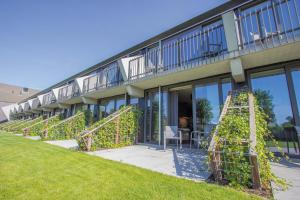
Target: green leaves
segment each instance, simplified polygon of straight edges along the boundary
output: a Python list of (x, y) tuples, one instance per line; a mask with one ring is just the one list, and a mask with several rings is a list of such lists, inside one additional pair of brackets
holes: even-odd
[(45, 139), (50, 140), (59, 140), (70, 139), (74, 139), (78, 138), (80, 133), (85, 129), (86, 121), (86, 116), (84, 112), (79, 112), (74, 116), (72, 116), (72, 118), (67, 119), (58, 125), (50, 126), (48, 130), (48, 137)]
[[(123, 113), (118, 117), (108, 122), (111, 118), (111, 115), (95, 123), (87, 129), (92, 130), (97, 127), (98, 127), (102, 124), (107, 123), (103, 127), (95, 131), (92, 137), (92, 145), (91, 150), (103, 149), (108, 148), (114, 148), (131, 145), (135, 142), (136, 135), (138, 131), (138, 123), (140, 112), (137, 108), (133, 107), (131, 109)], [(81, 137), (78, 142), (81, 149), (85, 150), (85, 146)], [(117, 112), (122, 112), (129, 108), (128, 106), (122, 108)]]
[[(252, 187), (251, 174), (251, 165), (249, 161), (249, 143), (250, 145), (249, 110), (247, 106), (243, 108), (230, 109), (220, 124), (219, 131), (216, 139), (217, 143), (220, 147), (222, 153), (221, 158), (221, 166), (223, 170), (224, 179), (228, 181), (231, 186), (238, 187)], [(259, 171), (263, 189), (270, 189), (270, 182), (273, 181), (278, 184), (282, 185), (283, 181), (279, 179), (272, 174), (269, 160), (274, 158), (273, 154), (266, 146), (265, 138), (270, 137), (270, 132), (268, 128), (268, 122), (269, 118), (264, 109), (259, 107), (257, 100), (255, 100), (255, 112), (256, 134), (256, 149), (259, 165)], [(248, 93), (244, 92), (233, 98), (230, 106), (243, 106), (248, 105)]]

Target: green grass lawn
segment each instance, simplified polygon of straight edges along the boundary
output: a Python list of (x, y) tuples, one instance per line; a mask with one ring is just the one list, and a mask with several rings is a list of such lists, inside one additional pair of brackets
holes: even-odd
[(237, 199), (241, 200), (246, 199), (257, 199), (257, 197), (251, 196), (245, 193), (228, 188), (205, 183), (198, 183), (191, 181), (168, 176), (142, 169), (88, 155), (84, 153), (68, 150), (47, 144), (43, 142), (31, 140), (5, 133), (0, 133), (0, 199), (64, 199), (160, 199), (211, 199), (215, 200), (222, 199)]

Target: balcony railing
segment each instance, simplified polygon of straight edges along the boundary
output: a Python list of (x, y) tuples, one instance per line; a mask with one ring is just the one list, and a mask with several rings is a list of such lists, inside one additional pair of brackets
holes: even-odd
[(129, 80), (137, 79), (149, 75), (157, 74), (163, 72), (173, 70), (179, 68), (184, 68), (195, 65), (200, 65), (209, 63), (218, 60), (223, 59), (227, 54), (227, 48), (223, 24), (220, 20), (219, 22), (214, 25), (195, 32), (187, 36), (168, 43), (164, 44), (160, 47), (153, 48), (140, 56), (133, 59), (129, 62)]
[(243, 10), (240, 9), (236, 20), (237, 28), (239, 32), (239, 48), (243, 50), (259, 50), (263, 48), (272, 48), (283, 44), (290, 43), (296, 41), (300, 39), (300, 0), (269, 0)]
[(46, 93), (43, 97), (43, 100), (42, 105), (48, 105), (52, 103), (55, 103), (56, 101), (56, 99), (53, 93), (51, 92), (47, 94)]
[(33, 100), (32, 105), (32, 109), (36, 109), (37, 108), (41, 105), (39, 99), (37, 98)]
[(113, 64), (99, 72), (93, 75), (88, 77), (89, 78), (84, 79), (83, 84), (83, 93), (87, 93), (93, 91), (105, 88), (116, 86), (120, 85), (123, 81), (120, 71), (120, 70), (117, 64)]
[(59, 89), (58, 98), (59, 101), (62, 101), (73, 98), (74, 97), (78, 97), (80, 95), (80, 91), (78, 85), (76, 83), (72, 83), (64, 87)]

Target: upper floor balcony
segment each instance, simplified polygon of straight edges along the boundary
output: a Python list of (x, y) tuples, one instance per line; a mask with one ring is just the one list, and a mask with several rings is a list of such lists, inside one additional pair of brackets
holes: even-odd
[(56, 102), (57, 101), (55, 96), (53, 92), (51, 91), (43, 95), (42, 105), (43, 107), (47, 107), (51, 105), (51, 104), (55, 104)]
[(35, 110), (40, 110), (41, 104), (40, 100), (38, 99), (40, 98), (34, 98), (32, 101), (32, 108), (30, 109)]
[(74, 81), (65, 86), (60, 88), (58, 92), (58, 101), (64, 103), (79, 103), (77, 102), (72, 102), (76, 100), (76, 99), (80, 99), (80, 89), (76, 81)]
[[(129, 62), (128, 71), (128, 77), (129, 83), (143, 88), (175, 83), (177, 81), (185, 81), (219, 74), (232, 72), (231, 64), (231, 60), (239, 58), (241, 63), (242, 69), (246, 69), (300, 58), (299, 52), (300, 50), (300, 0), (271, 0), (261, 1), (246, 2), (213, 18), (175, 34), (175, 35), (159, 41), (150, 48), (148, 47), (144, 48), (138, 56), (134, 56)], [(152, 79), (150, 81), (138, 84), (137, 81), (142, 79), (147, 81), (148, 77), (156, 77), (157, 82)]]
[[(118, 62), (113, 62), (107, 66), (103, 67), (93, 74), (86, 77), (83, 81), (83, 86), (82, 90), (83, 96), (88, 97), (92, 97), (96, 98), (101, 96), (101, 94), (99, 94), (104, 92), (106, 88), (110, 88), (121, 85), (123, 82), (123, 77), (120, 71), (120, 68)], [(110, 92), (114, 90), (113, 88)]]
[(228, 54), (226, 40), (222, 19), (215, 22), (204, 26), (200, 26), (174, 37), (161, 42), (161, 45), (153, 48), (145, 49), (143, 54), (134, 58), (129, 62), (128, 79), (131, 80), (138, 79), (150, 75), (158, 74), (163, 72), (175, 70), (179, 68), (184, 68), (195, 65), (207, 64), (207, 63), (222, 59)]

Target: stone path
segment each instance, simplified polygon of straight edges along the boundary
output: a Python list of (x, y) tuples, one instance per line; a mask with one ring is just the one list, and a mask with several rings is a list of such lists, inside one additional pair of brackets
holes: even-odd
[(274, 198), (277, 200), (299, 200), (300, 198), (300, 159), (290, 159), (290, 161), (288, 161), (284, 160), (279, 163), (273, 163), (271, 164), (272, 170), (276, 175), (282, 178), (286, 179), (287, 183), (290, 185), (287, 191), (282, 191), (275, 187), (273, 187), (274, 194)]

